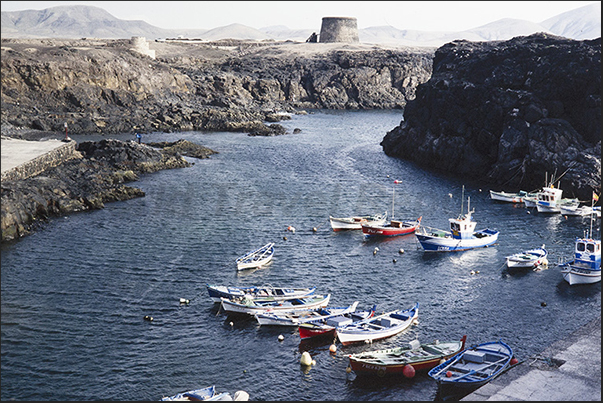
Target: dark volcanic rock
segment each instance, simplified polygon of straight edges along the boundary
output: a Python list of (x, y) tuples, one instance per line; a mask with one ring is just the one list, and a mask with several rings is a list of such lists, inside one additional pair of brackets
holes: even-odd
[(85, 142), (78, 145), (78, 149), (85, 158), (71, 159), (38, 175), (24, 180), (10, 181), (3, 180), (1, 190), (1, 218), (2, 242), (17, 239), (30, 233), (48, 218), (61, 216), (80, 211), (103, 208), (105, 203), (145, 196), (143, 191), (124, 184), (138, 180), (139, 174), (157, 171), (161, 169), (181, 168), (191, 166), (182, 156), (165, 153), (143, 144), (113, 140), (103, 140), (99, 142)]
[(203, 159), (209, 158), (212, 154), (217, 154), (218, 152), (183, 139), (173, 142), (148, 142), (146, 144), (152, 147), (161, 148), (163, 152), (172, 155), (180, 154), (180, 155)]
[[(343, 45), (273, 43), (261, 46), (251, 46), (240, 41), (217, 44), (149, 43), (157, 55), (156, 60), (133, 51), (128, 40), (98, 40), (18, 39), (2, 38), (1, 122), (44, 131), (62, 132), (66, 122), (71, 134), (197, 131), (227, 131), (244, 132), (254, 135), (274, 135), (285, 134), (277, 127), (265, 124), (288, 118), (282, 112), (293, 112), (296, 108), (375, 109), (403, 108), (409, 99), (413, 99), (416, 86), (431, 76), (433, 49), (384, 49), (374, 46), (347, 47)], [(228, 51), (217, 49), (225, 46), (233, 49)]]
[(408, 159), (430, 169), (456, 174), (510, 188), (533, 190), (543, 186), (546, 175), (561, 177), (564, 194), (589, 201), (593, 191), (600, 193), (601, 183), (601, 40), (578, 41), (540, 34), (504, 41), (482, 42), (456, 41), (445, 45), (436, 51), (431, 79), (417, 88), (417, 99), (407, 104), (401, 124), (386, 135), (381, 144), (388, 155)]

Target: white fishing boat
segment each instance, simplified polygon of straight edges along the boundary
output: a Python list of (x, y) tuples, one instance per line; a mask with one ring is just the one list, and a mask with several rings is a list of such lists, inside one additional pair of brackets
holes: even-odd
[(420, 243), (425, 252), (437, 252), (460, 251), (482, 247), (487, 247), (493, 245), (498, 239), (499, 232), (488, 228), (480, 230), (475, 230), (476, 222), (472, 220), (472, 214), (474, 210), (470, 210), (470, 198), (468, 198), (468, 203), (467, 214), (461, 214), (456, 218), (449, 218), (450, 227), (450, 231), (421, 226), (416, 230), (415, 235)]
[(349, 217), (335, 217), (331, 216), (329, 217), (331, 226), (334, 231), (355, 230), (359, 230), (362, 228), (362, 224), (367, 224), (382, 225), (386, 222), (387, 218), (387, 211), (382, 214), (364, 215), (353, 216)]
[(248, 296), (253, 297), (273, 297), (276, 299), (287, 299), (306, 296), (314, 293), (317, 287), (276, 287), (271, 285), (251, 286), (231, 286), (207, 284), (206, 287), (210, 297), (214, 302), (219, 303), (221, 302), (221, 298), (231, 298)]
[(601, 281), (601, 240), (593, 239), (589, 237), (587, 232), (583, 238), (575, 238), (574, 260), (559, 264), (563, 277), (570, 285), (583, 284), (589, 284), (596, 283)]
[(548, 257), (548, 252), (545, 248), (544, 244), (539, 248), (531, 249), (511, 255), (506, 257), (506, 263), (509, 268), (535, 268), (543, 264), (548, 264), (547, 255)]
[(260, 268), (264, 266), (270, 262), (274, 254), (274, 242), (265, 245), (255, 250), (251, 251), (240, 257), (236, 259), (237, 270), (242, 270), (254, 268)]
[(521, 190), (516, 193), (511, 193), (502, 191), (498, 192), (496, 191), (490, 190), (490, 198), (493, 200), (505, 202), (516, 203), (523, 203), (525, 197), (536, 197), (536, 193), (529, 193), (525, 191)]
[(228, 299), (224, 298), (221, 299), (221, 308), (228, 313), (243, 313), (253, 315), (266, 312), (279, 311), (283, 312), (288, 311), (294, 311), (325, 307), (328, 305), (331, 294), (323, 295), (316, 295), (312, 294), (308, 296), (289, 299), (276, 299), (273, 297), (255, 297), (257, 298), (248, 297)]
[(393, 311), (370, 318), (336, 327), (336, 335), (340, 342), (345, 346), (353, 343), (370, 342), (387, 338), (395, 335), (409, 328), (412, 324), (417, 322), (419, 307), (418, 301), (412, 308)]
[(560, 205), (560, 213), (565, 216), (585, 216), (595, 213), (591, 206), (571, 204), (572, 205)]
[(323, 307), (311, 309), (300, 310), (289, 312), (270, 311), (256, 314), (255, 317), (260, 325), (287, 326), (295, 327), (307, 322), (319, 319), (325, 319), (336, 316), (340, 316), (347, 313), (351, 313), (355, 311), (360, 301), (355, 301), (352, 305), (344, 307)]

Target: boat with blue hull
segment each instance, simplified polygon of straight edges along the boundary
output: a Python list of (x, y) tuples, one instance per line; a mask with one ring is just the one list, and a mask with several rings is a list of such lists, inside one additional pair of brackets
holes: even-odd
[(489, 229), (475, 230), (476, 222), (472, 220), (472, 214), (475, 210), (470, 210), (470, 198), (468, 198), (468, 205), (467, 214), (461, 214), (456, 218), (449, 218), (450, 227), (450, 231), (421, 226), (415, 231), (415, 235), (420, 243), (425, 252), (437, 252), (460, 251), (477, 248), (492, 246), (498, 239), (499, 231)]
[(490, 381), (512, 365), (514, 356), (512, 348), (501, 340), (483, 343), (464, 350), (446, 361), (430, 370), (427, 374), (437, 382), (439, 386), (453, 386), (462, 389), (473, 389), (482, 386)]

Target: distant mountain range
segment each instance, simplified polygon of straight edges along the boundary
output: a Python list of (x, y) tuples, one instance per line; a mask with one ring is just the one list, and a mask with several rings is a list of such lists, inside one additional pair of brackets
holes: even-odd
[[(159, 28), (139, 20), (123, 20), (116, 18), (101, 8), (89, 6), (76, 5), (54, 7), (41, 10), (31, 10), (7, 12), (1, 11), (1, 38), (92, 38), (115, 39), (142, 36), (148, 39), (185, 37), (213, 41), (223, 39), (236, 39), (290, 41), (304, 41), (314, 32), (319, 33), (319, 29), (305, 29), (293, 30), (283, 26), (273, 26), (257, 29), (240, 24), (233, 24), (208, 30), (183, 29), (179, 30)], [(359, 29), (359, 38), (361, 43), (438, 47), (448, 42), (459, 39), (479, 41), (505, 40), (518, 36), (523, 36), (538, 32), (543, 32), (578, 40), (599, 38), (601, 34), (601, 2), (566, 12), (538, 23), (517, 19), (503, 19), (469, 30), (458, 32), (438, 32), (411, 30), (402, 30), (389, 26), (381, 26)]]

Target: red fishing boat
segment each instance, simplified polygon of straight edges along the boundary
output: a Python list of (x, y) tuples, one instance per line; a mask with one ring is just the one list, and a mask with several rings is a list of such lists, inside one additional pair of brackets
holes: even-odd
[(369, 375), (371, 374), (379, 376), (392, 375), (403, 375), (407, 377), (412, 377), (417, 372), (431, 369), (453, 356), (461, 352), (465, 348), (466, 334), (460, 340), (456, 341), (441, 342), (436, 340), (432, 343), (420, 344), (419, 340), (414, 340), (399, 347), (372, 351), (368, 351), (349, 355), (350, 368), (358, 375)]

